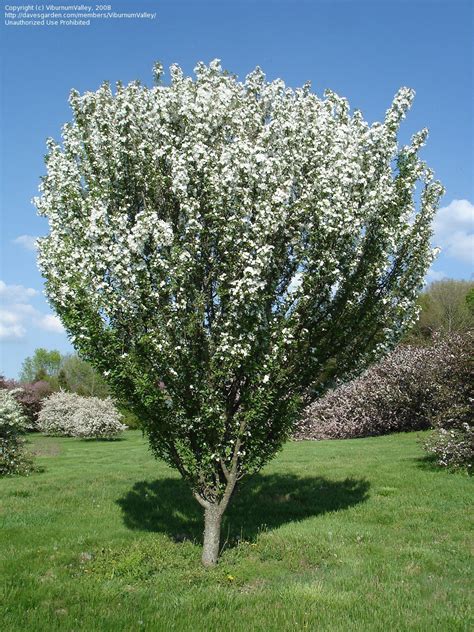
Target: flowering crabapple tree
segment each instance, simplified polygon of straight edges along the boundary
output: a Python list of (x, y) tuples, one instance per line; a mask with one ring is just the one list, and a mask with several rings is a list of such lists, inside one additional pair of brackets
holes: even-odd
[[(312, 402), (334, 379), (355, 374), (393, 345), (416, 317), (416, 299), (434, 254), (430, 248), (431, 222), (443, 189), (417, 154), (428, 132), (417, 132), (408, 146), (397, 146), (397, 130), (413, 98), (413, 90), (401, 88), (381, 123), (368, 124), (357, 110), (351, 113), (346, 100), (329, 91), (319, 99), (307, 84), (294, 91), (279, 80), (268, 82), (259, 67), (240, 82), (215, 62), (198, 64), (192, 79), (173, 64), (169, 86), (161, 83), (162, 67), (156, 64), (154, 88), (135, 82), (112, 89), (106, 82), (96, 92), (70, 93), (73, 121), (63, 127), (61, 144), (48, 140), (47, 169), (36, 204), (40, 214), (49, 218), (50, 232), (39, 245), (39, 264), (46, 281), (46, 293), (81, 355), (103, 373), (117, 396), (121, 396), (143, 420), (154, 454), (179, 470), (205, 511), (203, 564), (213, 565), (218, 558), (221, 518), (240, 478), (261, 468), (285, 442), (302, 407)], [(413, 191), (417, 182), (423, 183), (418, 205)]]

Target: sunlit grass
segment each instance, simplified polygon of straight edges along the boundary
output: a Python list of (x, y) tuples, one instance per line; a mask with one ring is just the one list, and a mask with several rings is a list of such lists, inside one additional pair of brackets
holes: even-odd
[(175, 472), (153, 459), (140, 432), (131, 430), (121, 442), (94, 442), (33, 436), (31, 446), (44, 470), (29, 477), (0, 480), (2, 581), (0, 628), (9, 631), (75, 630), (228, 631), (332, 630), (429, 631), (469, 630), (471, 624), (468, 617), (471, 582), (469, 551), (471, 480), (463, 474), (451, 474), (432, 467), (419, 447), (416, 433), (360, 440), (292, 443), (259, 475), (248, 481), (234, 500), (223, 527), (223, 552), (219, 566), (210, 570), (200, 566), (201, 510)]

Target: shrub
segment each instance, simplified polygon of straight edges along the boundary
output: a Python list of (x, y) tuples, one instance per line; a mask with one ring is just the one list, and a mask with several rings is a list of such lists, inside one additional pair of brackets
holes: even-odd
[(425, 448), (436, 456), (439, 465), (452, 468), (466, 467), (471, 472), (474, 459), (474, 430), (473, 426), (474, 414), (474, 333), (469, 333), (462, 336), (452, 336), (446, 344), (446, 353), (442, 367), (440, 385), (438, 396), (438, 411), (433, 420), (434, 431), (425, 444)]
[(29, 423), (29, 430), (37, 430), (37, 420), (39, 412), (41, 408), (42, 400), (53, 392), (53, 387), (49, 382), (42, 380), (29, 383), (20, 383), (14, 380), (6, 379), (0, 375), (0, 387), (14, 392), (14, 396), (21, 406), (24, 414), (27, 418)]
[(125, 424), (129, 429), (144, 429), (140, 419), (134, 412), (127, 408), (120, 406), (118, 407), (121, 417), (121, 422)]
[(295, 439), (351, 438), (384, 434), (392, 432), (435, 428), (425, 447), (437, 456), (441, 465), (456, 466), (472, 464), (473, 452), (472, 426), (474, 397), (474, 336), (472, 331), (445, 336), (435, 335), (430, 346), (418, 347), (405, 345), (401, 346), (353, 381), (335, 388), (306, 410), (297, 428)]
[(38, 428), (46, 434), (56, 436), (74, 436), (72, 423), (72, 419), (75, 412), (80, 405), (80, 397), (75, 394), (60, 391), (51, 395), (43, 401), (43, 406), (38, 416)]
[(349, 438), (378, 435), (398, 431), (425, 429), (430, 427), (433, 415), (437, 408), (437, 392), (439, 388), (439, 380), (436, 376), (439, 372), (445, 350), (445, 342), (439, 341), (435, 345), (428, 347), (401, 346), (356, 379), (330, 391), (318, 401), (307, 408), (298, 426), (295, 438), (304, 439)]
[(61, 436), (69, 436), (85, 438), (114, 438), (127, 427), (120, 422), (120, 415), (109, 397), (103, 400), (95, 397), (83, 397), (76, 394), (60, 391), (49, 396), (45, 401), (38, 418), (38, 423), (41, 430), (47, 434)]
[(21, 390), (16, 397), (29, 421), (31, 429), (37, 429), (37, 423), (38, 415), (41, 409), (42, 401), (52, 393), (54, 389), (50, 383), (42, 380), (36, 382), (24, 384), (21, 385)]
[(467, 423), (463, 423), (457, 428), (452, 427), (448, 429), (441, 426), (435, 429), (429, 439), (425, 442), (424, 446), (427, 451), (435, 455), (437, 463), (444, 467), (455, 469), (465, 468), (471, 473), (474, 460), (474, 427)]
[(115, 438), (123, 431), (128, 428), (121, 423), (121, 417), (110, 398), (105, 399), (101, 399), (93, 397), (85, 398), (81, 398), (81, 404), (75, 412), (73, 416), (73, 425), (75, 436), (86, 438)]
[(19, 474), (25, 474), (32, 470), (32, 461), (26, 453), (24, 447), (24, 441), (21, 436), (28, 428), (28, 420), (24, 415), (20, 405), (16, 400), (14, 396), (15, 392), (4, 389), (0, 389), (0, 475)]

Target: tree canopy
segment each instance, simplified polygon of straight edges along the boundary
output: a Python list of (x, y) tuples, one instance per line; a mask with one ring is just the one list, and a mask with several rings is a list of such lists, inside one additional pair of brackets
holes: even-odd
[(61, 353), (57, 350), (48, 350), (44, 348), (37, 348), (32, 356), (26, 358), (23, 363), (20, 374), (20, 382), (32, 382), (42, 380), (56, 382), (60, 368), (62, 359)]
[(91, 364), (83, 360), (75, 354), (64, 356), (58, 376), (59, 386), (63, 389), (82, 396), (87, 396), (105, 398), (110, 395), (110, 390), (101, 374), (96, 371)]
[(474, 329), (474, 310), (472, 306), (474, 302), (474, 286), (473, 281), (446, 278), (430, 283), (420, 296), (419, 301), (421, 309), (419, 318), (407, 337), (412, 340), (428, 338), (435, 332), (448, 334), (454, 332), (462, 332)]

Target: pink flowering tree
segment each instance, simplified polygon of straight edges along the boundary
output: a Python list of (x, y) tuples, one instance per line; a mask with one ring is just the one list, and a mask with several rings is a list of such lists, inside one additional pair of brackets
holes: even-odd
[[(416, 134), (408, 146), (398, 147), (397, 130), (413, 98), (413, 90), (401, 88), (381, 123), (369, 125), (358, 110), (351, 113), (346, 100), (329, 91), (320, 99), (306, 85), (293, 91), (280, 80), (268, 82), (258, 67), (241, 83), (215, 62), (197, 65), (194, 78), (186, 77), (177, 65), (171, 67), (171, 84), (161, 84), (162, 67), (155, 66), (156, 87), (149, 88), (136, 82), (69, 96), (74, 120), (63, 128), (61, 145), (48, 140), (47, 169), (36, 204), (40, 214), (49, 218), (50, 234), (39, 245), (39, 262), (49, 299), (82, 356), (103, 373), (116, 395), (127, 401), (143, 421), (154, 453), (179, 471), (190, 486), (205, 515), (203, 564), (212, 565), (218, 558), (221, 518), (240, 478), (261, 468), (283, 446), (302, 407), (315, 400), (334, 379), (355, 374), (394, 345), (416, 316), (416, 299), (433, 256), (430, 246), (431, 223), (442, 189), (417, 154), (426, 137), (426, 129)], [(421, 201), (415, 206), (414, 187), (422, 181)]]

